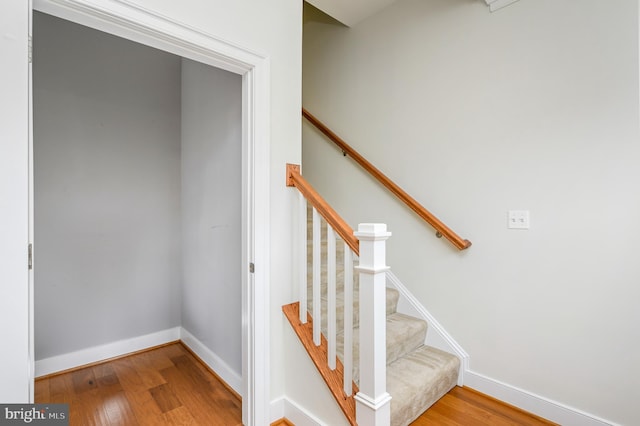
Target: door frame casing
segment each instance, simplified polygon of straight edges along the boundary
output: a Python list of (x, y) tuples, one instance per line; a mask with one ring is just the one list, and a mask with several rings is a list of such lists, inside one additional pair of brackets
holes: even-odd
[(33, 398), (33, 353), (30, 349), (30, 333), (31, 297), (28, 263), (29, 225), (29, 145), (30, 133), (29, 94), (29, 63), (28, 54), (29, 20), (31, 5), (29, 0), (11, 0), (2, 2), (0, 17), (0, 50), (3, 56), (3, 65), (0, 69), (0, 122), (0, 290), (2, 294), (0, 301), (0, 337), (4, 348), (10, 348), (0, 352), (0, 401), (4, 403), (20, 403), (31, 402)]
[[(269, 291), (269, 164), (270, 124), (269, 80), (270, 64), (267, 56), (232, 44), (123, 0), (34, 0), (33, 9), (183, 57), (232, 72), (242, 76), (242, 312), (243, 425), (269, 424)], [(254, 272), (249, 272), (249, 264), (255, 265)], [(31, 315), (33, 315), (33, 301), (30, 301)], [(30, 331), (33, 340), (33, 326)]]

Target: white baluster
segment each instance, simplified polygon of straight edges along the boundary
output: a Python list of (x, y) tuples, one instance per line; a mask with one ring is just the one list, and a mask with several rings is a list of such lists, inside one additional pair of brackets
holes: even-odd
[(353, 395), (353, 387), (352, 383), (353, 379), (352, 375), (353, 367), (353, 258), (351, 248), (344, 242), (344, 352), (343, 356), (344, 376), (344, 391), (347, 396)]
[(313, 212), (313, 282), (312, 295), (313, 299), (312, 303), (313, 317), (313, 340), (315, 345), (318, 346), (321, 344), (321, 323), (322, 319), (321, 308), (321, 220), (320, 215), (314, 207)]
[(328, 365), (331, 370), (336, 369), (336, 238), (335, 233), (332, 227), (327, 224), (327, 328), (328, 350)]
[(307, 288), (308, 284), (307, 273), (308, 264), (307, 251), (308, 238), (307, 231), (307, 205), (306, 198), (299, 192), (298, 214), (299, 226), (299, 264), (299, 319), (302, 324), (307, 324)]
[(356, 401), (356, 418), (358, 424), (370, 426), (390, 425), (390, 403), (391, 397), (386, 390), (386, 292), (385, 273), (388, 269), (385, 258), (386, 253), (385, 241), (391, 235), (384, 224), (360, 224), (355, 235), (360, 241), (360, 262), (357, 268), (359, 272), (360, 316), (360, 374), (359, 391), (355, 397)]

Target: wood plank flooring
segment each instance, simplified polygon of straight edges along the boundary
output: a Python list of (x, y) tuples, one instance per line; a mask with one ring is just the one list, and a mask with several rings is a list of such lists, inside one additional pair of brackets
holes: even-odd
[(556, 424), (487, 396), (467, 387), (455, 387), (438, 401), (415, 421), (410, 426), (512, 426), (516, 425), (527, 426), (547, 426)]
[(231, 391), (180, 343), (176, 343), (108, 362), (37, 380), (35, 384), (35, 402), (40, 403), (68, 403), (70, 407), (70, 426), (153, 425), (211, 425), (230, 426), (241, 425), (242, 408), (240, 398)]
[[(147, 425), (232, 426), (241, 425), (241, 400), (179, 342), (65, 373), (36, 380), (35, 386), (35, 402), (40, 403), (68, 403), (70, 407), (70, 426), (143, 426)], [(546, 426), (555, 424), (467, 388), (456, 387), (429, 409), (410, 426)], [(274, 424), (292, 425), (284, 419)]]

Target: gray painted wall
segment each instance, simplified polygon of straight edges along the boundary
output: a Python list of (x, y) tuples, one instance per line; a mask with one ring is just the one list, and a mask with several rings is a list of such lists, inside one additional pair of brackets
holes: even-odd
[(36, 360), (97, 345), (142, 335), (180, 325), (180, 58), (35, 12), (34, 17), (34, 76), (35, 226), (36, 265), (35, 274), (35, 326)]
[(177, 57), (36, 12), (34, 19), (34, 70), (35, 228), (37, 255), (36, 282), (36, 359), (41, 359), (182, 325), (241, 376), (242, 349), (241, 344), (241, 76)]
[(183, 59), (182, 78), (182, 224), (183, 246), (183, 291), (182, 326), (215, 353), (235, 372), (242, 375), (241, 312), (241, 151), (242, 146), (241, 123), (242, 80), (241, 76)]

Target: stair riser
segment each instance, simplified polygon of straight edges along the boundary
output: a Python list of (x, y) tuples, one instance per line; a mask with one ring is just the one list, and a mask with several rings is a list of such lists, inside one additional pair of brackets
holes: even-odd
[(391, 406), (391, 426), (407, 426), (456, 385), (461, 360), (452, 355), (435, 348), (423, 346), (388, 366), (387, 371), (387, 390), (392, 397)]
[[(389, 365), (420, 347), (424, 345), (427, 331), (427, 326), (426, 322), (416, 318), (397, 313), (395, 313), (387, 317), (386, 330), (386, 335), (387, 339), (386, 344), (387, 349), (386, 354), (387, 365)], [(353, 381), (359, 384), (359, 328), (355, 328), (353, 332)], [(344, 347), (343, 335), (338, 335), (336, 347), (339, 360), (343, 361)]]
[[(336, 298), (336, 329), (339, 333), (344, 327), (344, 293), (339, 291)], [(386, 306), (386, 312), (387, 316), (391, 315), (396, 312), (397, 303), (399, 298), (399, 293), (394, 289), (387, 289)], [(327, 311), (328, 303), (325, 289), (321, 294), (323, 295), (321, 299), (321, 316), (322, 314), (321, 329), (326, 336), (327, 330)], [(354, 303), (353, 308), (353, 326), (356, 327), (359, 325), (359, 293), (355, 292), (353, 296)], [(316, 317), (313, 312), (312, 300), (310, 296), (306, 307), (312, 316)], [(311, 288), (308, 288), (308, 295), (311, 296)]]

